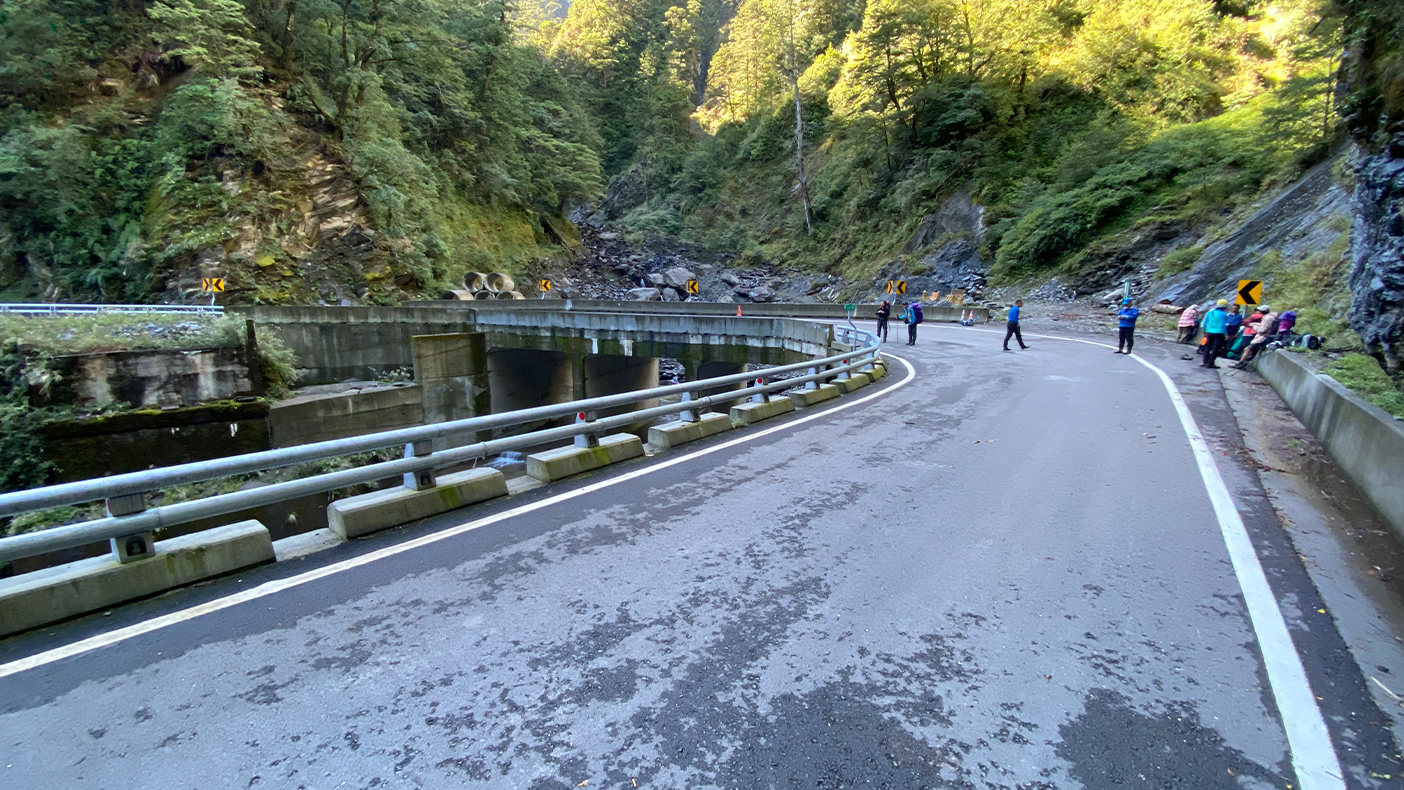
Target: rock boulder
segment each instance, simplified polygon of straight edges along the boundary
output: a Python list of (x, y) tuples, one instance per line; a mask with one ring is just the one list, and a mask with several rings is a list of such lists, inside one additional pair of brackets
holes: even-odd
[(685, 268), (679, 266), (668, 269), (663, 275), (666, 285), (683, 292), (685, 292), (688, 281), (696, 279), (696, 275), (692, 272)]

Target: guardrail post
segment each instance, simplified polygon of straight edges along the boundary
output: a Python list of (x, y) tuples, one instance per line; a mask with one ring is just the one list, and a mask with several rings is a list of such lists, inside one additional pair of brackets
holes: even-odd
[[(154, 552), (154, 536), (152, 531), (145, 531), (140, 533), (109, 539), (111, 550), (121, 564), (151, 556)], [(117, 518), (138, 514), (147, 510), (146, 494), (141, 492), (105, 499), (105, 509), (109, 517)]]
[[(436, 476), (434, 470), (426, 469), (415, 472), (405, 473), (402, 478), (404, 487), (413, 490), (424, 490), (436, 487)], [(427, 441), (409, 443), (405, 445), (404, 458), (416, 458), (429, 456), (432, 452), (432, 443)]]
[[(769, 402), (768, 393), (762, 391), (751, 396), (749, 401), (759, 403), (765, 403)], [(755, 384), (757, 387), (764, 386), (765, 382), (764, 376), (756, 379)]]
[[(593, 432), (586, 432), (576, 435), (573, 442), (575, 447), (586, 448), (590, 448), (598, 446), (598, 436)], [(586, 412), (579, 412), (576, 417), (575, 424), (579, 425), (593, 421), (587, 417)]]
[[(680, 421), (688, 423), (693, 423), (698, 422), (698, 417), (696, 411), (692, 409), (687, 409), (679, 413)], [(694, 394), (689, 391), (681, 394), (681, 402), (689, 402), (694, 400)]]

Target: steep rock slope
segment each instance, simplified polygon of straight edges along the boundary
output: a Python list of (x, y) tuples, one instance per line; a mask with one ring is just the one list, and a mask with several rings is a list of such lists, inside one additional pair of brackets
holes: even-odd
[(1332, 227), (1333, 217), (1338, 223), (1349, 211), (1349, 193), (1333, 180), (1332, 171), (1338, 161), (1333, 159), (1316, 166), (1303, 177), (1267, 201), (1244, 221), (1220, 238), (1208, 244), (1190, 270), (1157, 283), (1150, 295), (1152, 299), (1182, 305), (1230, 294), (1239, 280), (1252, 278), (1262, 267), (1265, 256), (1271, 253), (1288, 260), (1297, 260), (1327, 247), (1341, 232), (1339, 227)]

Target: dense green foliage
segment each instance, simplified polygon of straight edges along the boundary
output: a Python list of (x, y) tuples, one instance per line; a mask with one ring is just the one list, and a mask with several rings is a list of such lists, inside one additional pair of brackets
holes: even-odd
[(166, 287), (165, 279), (204, 251), (233, 246), (247, 228), (268, 229), (245, 255), (275, 272), (296, 258), (289, 216), (310, 212), (317, 185), (307, 165), (317, 157), (333, 163), (375, 230), (393, 274), (384, 278), (414, 291), (471, 263), (493, 265), (500, 245), (477, 238), (483, 216), (530, 222), (540, 232), (572, 204), (596, 193), (600, 187), (599, 142), (566, 83), (538, 51), (516, 40), (509, 6), (499, 0), (456, 2), (437, 0), (249, 0), (3, 0), (0, 7), (0, 236), (7, 253), (54, 297), (140, 299)]
[[(627, 230), (678, 234), (726, 250), (858, 274), (896, 252), (919, 218), (956, 190), (968, 190), (986, 210), (985, 252), (1008, 278), (1076, 261), (1094, 240), (1156, 215), (1156, 221), (1209, 222), (1329, 151), (1338, 139), (1330, 93), (1342, 36), (1327, 0), (574, 0), (566, 11), (554, 0), (267, 0), (0, 0), (0, 288), (19, 271), (54, 296), (141, 299), (171, 290), (178, 277), (224, 266), (243, 300), (337, 299), (350, 289), (297, 287), (317, 266), (318, 221), (332, 212), (367, 227), (374, 252), (354, 252), (357, 298), (397, 299), (454, 279), (466, 269), (520, 265), (572, 237), (563, 215), (616, 179), (605, 205)], [(1394, 107), (1398, 63), (1372, 61), (1365, 104)], [(349, 200), (325, 186), (327, 170), (350, 185)], [(329, 246), (336, 262), (352, 254)]]
[(1346, 14), (1345, 39), (1348, 55), (1342, 68), (1342, 115), (1358, 141), (1372, 148), (1384, 143), (1389, 134), (1404, 130), (1404, 5), (1394, 0), (1335, 0)]
[(0, 346), (0, 492), (23, 489), (41, 485), (46, 481), (50, 466), (45, 459), (41, 428), (46, 415), (30, 408), (28, 392), (31, 386), (44, 386), (46, 382), (41, 358), (36, 355), (23, 353), (15, 342), (8, 342)]
[[(1319, 0), (1225, 3), (1202, 0), (744, 0), (726, 28), (692, 118), (705, 130), (680, 166), (645, 135), (629, 139), (649, 198), (623, 219), (627, 228), (682, 233), (713, 246), (859, 273), (895, 252), (917, 220), (951, 193), (964, 187), (984, 205), (991, 228), (986, 250), (1006, 277), (1059, 265), (1100, 235), (1121, 228), (1154, 208), (1165, 218), (1202, 222), (1251, 200), (1263, 187), (1326, 155), (1338, 138), (1330, 99), (1340, 23)], [(801, 94), (815, 229), (807, 236), (796, 196), (794, 85)], [(554, 49), (571, 51), (573, 19), (624, 17), (601, 9), (634, 7), (616, 0), (578, 0), (554, 39)], [(658, 92), (675, 74), (654, 71), (635, 75)], [(596, 89), (609, 97), (612, 83), (601, 82)], [(619, 93), (638, 94), (634, 82)]]
[(1350, 353), (1333, 360), (1325, 367), (1324, 371), (1358, 394), (1396, 417), (1404, 418), (1404, 394), (1374, 358), (1362, 353)]

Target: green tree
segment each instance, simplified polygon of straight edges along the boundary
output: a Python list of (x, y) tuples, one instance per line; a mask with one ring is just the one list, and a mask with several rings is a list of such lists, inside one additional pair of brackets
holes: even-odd
[(170, 47), (170, 54), (180, 58), (209, 77), (255, 77), (262, 71), (256, 61), (260, 52), (258, 44), (252, 39), (253, 29), (245, 15), (243, 5), (237, 0), (156, 0), (147, 11), (157, 23), (153, 31), (156, 40)]

